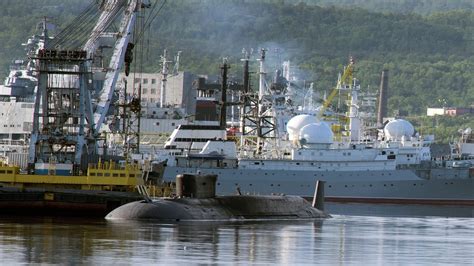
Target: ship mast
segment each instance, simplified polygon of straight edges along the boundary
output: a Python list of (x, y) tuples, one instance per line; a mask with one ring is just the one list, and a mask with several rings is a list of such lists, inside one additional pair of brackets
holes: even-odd
[[(161, 71), (162, 76), (162, 80), (160, 90), (160, 108), (164, 108), (165, 106), (165, 97), (167, 81), (168, 73), (169, 75), (168, 68), (168, 63), (173, 62), (166, 59), (167, 54), (167, 50), (165, 49), (162, 56), (161, 55), (162, 65), (162, 73)], [(179, 55), (178, 53), (178, 57), (179, 59)]]
[(349, 116), (349, 122), (350, 138), (351, 142), (357, 141), (356, 142), (360, 141), (361, 121), (360, 122), (359, 111), (359, 107), (358, 94), (360, 89), (360, 85), (358, 84), (356, 79), (354, 79), (351, 88), (350, 93), (351, 99), (350, 97)]
[(260, 62), (259, 65), (259, 92), (258, 96), (259, 102), (259, 115), (262, 115), (264, 111), (263, 109), (264, 103), (263, 103), (266, 90), (265, 83), (266, 76), (265, 67), (265, 63), (266, 49), (262, 48), (260, 52), (260, 59), (256, 60)]
[(256, 146), (255, 141), (251, 138), (247, 138), (250, 136), (255, 136), (256, 132), (258, 115), (258, 95), (251, 90), (250, 82), (249, 63), (251, 50), (250, 52), (244, 49), (243, 48), (242, 52), (244, 56), (241, 60), (243, 63), (244, 70), (243, 73), (243, 89), (240, 96), (240, 102), (242, 103), (240, 111), (240, 127), (241, 136), (240, 143), (241, 149), (249, 148), (252, 152)]
[[(360, 89), (360, 85), (357, 79), (352, 77), (352, 73), (350, 76), (351, 80), (347, 80), (351, 84), (342, 84), (345, 86), (349, 86), (350, 101), (349, 106), (349, 124), (350, 142), (356, 142), (360, 141), (361, 125), (359, 114), (359, 105), (358, 96)], [(350, 56), (350, 66), (355, 66), (354, 59)], [(351, 72), (354, 71), (352, 67)]]

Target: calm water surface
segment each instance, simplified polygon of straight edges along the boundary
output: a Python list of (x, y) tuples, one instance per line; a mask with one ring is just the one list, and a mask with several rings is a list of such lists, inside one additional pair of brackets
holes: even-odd
[(34, 263), (55, 264), (158, 264), (163, 265), (209, 263), (254, 264), (311, 264), (320, 263), (326, 265), (351, 264), (353, 265), (428, 264), (474, 265), (474, 218), (406, 217), (380, 217), (335, 215), (331, 219), (312, 221), (302, 221), (226, 223), (203, 222), (172, 224), (163, 224), (147, 222), (126, 222), (72, 218), (32, 217), (0, 217), (0, 255), (2, 264)]

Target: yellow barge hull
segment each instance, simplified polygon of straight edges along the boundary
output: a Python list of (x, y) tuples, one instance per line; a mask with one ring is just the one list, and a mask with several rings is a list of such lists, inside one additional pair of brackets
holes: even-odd
[(138, 187), (143, 186), (144, 182), (141, 171), (137, 165), (127, 165), (123, 167), (117, 167), (113, 164), (100, 164), (89, 167), (86, 175), (55, 175), (21, 174), (18, 167), (0, 164), (0, 209), (2, 213), (27, 214), (40, 214), (94, 216), (103, 216), (115, 208), (129, 202), (144, 199), (138, 191)]
[(49, 189), (33, 188), (23, 189), (11, 187), (0, 187), (0, 210), (3, 215), (46, 215), (69, 216), (99, 217), (103, 217), (109, 212), (117, 207), (127, 203), (143, 199), (143, 197), (135, 192), (101, 191), (93, 190), (89, 191), (70, 189)]
[(87, 174), (85, 175), (62, 175), (50, 174), (46, 175), (30, 174), (21, 174), (18, 166), (0, 165), (0, 183), (9, 184), (16, 186), (43, 186), (48, 185), (61, 186), (65, 188), (70, 187), (79, 187), (86, 190), (93, 188), (94, 189), (100, 188), (98, 189), (111, 190), (107, 187), (119, 187), (122, 189), (133, 190), (138, 186), (144, 184), (141, 171), (137, 165), (127, 165), (123, 167), (117, 167), (113, 164), (101, 164), (88, 167)]
[(41, 175), (21, 174), (0, 174), (0, 183), (7, 184), (17, 187), (27, 187), (32, 186), (39, 187), (37, 186), (46, 187), (50, 186), (68, 188), (76, 188), (86, 190), (110, 190), (133, 191), (137, 185), (143, 185), (143, 181), (137, 178), (125, 177), (120, 177), (76, 176)]

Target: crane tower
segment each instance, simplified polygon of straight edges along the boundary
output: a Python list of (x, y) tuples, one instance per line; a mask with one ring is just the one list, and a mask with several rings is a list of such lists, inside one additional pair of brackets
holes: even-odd
[[(130, 60), (131, 50), (133, 46), (130, 39), (138, 11), (145, 6), (141, 0), (102, 0), (99, 5), (100, 15), (85, 44), (81, 47), (74, 49), (66, 49), (58, 45), (38, 50), (37, 55), (33, 58), (37, 60), (38, 85), (36, 94), (32, 136), (30, 141), (29, 158), (29, 170), (38, 173), (56, 171), (62, 171), (62, 174), (75, 174), (86, 169), (88, 161), (98, 153), (97, 143), (100, 138), (100, 129), (106, 121), (113, 98), (115, 87), (119, 72), (124, 61)], [(112, 52), (108, 64), (102, 67), (97, 65), (96, 54), (101, 47), (105, 47), (105, 43), (111, 43)], [(119, 28), (114, 32), (108, 31), (111, 24), (120, 16)]]

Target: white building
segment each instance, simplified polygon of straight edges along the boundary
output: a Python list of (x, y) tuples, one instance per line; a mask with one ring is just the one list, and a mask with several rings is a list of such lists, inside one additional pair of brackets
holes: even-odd
[[(192, 83), (196, 76), (189, 72), (184, 72), (182, 71), (175, 74), (169, 74), (167, 79), (164, 104), (168, 107), (180, 107), (184, 108), (185, 112), (190, 115), (194, 115), (195, 109), (195, 104), (196, 92), (192, 87)], [(137, 90), (140, 84), (142, 91), (141, 100), (142, 104), (151, 107), (159, 107), (160, 101), (162, 77), (162, 73), (130, 73), (128, 77), (122, 72), (119, 76), (117, 83), (117, 87), (122, 88), (124, 85), (126, 79), (127, 83), (127, 93), (131, 94), (134, 88)]]
[(427, 116), (446, 115), (445, 114), (445, 108), (427, 108)]

